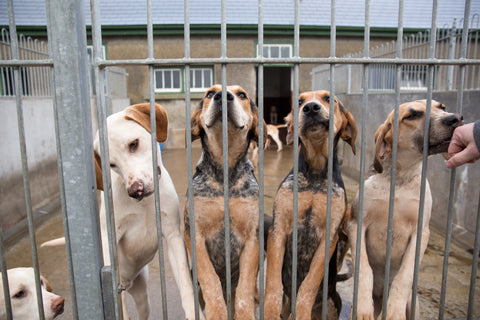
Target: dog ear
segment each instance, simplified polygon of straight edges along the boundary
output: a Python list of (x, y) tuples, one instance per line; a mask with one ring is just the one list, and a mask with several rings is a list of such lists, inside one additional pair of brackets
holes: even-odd
[(200, 124), (200, 120), (199, 118), (201, 114), (203, 107), (203, 99), (202, 99), (198, 107), (192, 112), (191, 117), (191, 137), (192, 142), (197, 139), (200, 138), (202, 133), (203, 129)]
[(341, 113), (342, 119), (342, 126), (340, 129), (342, 139), (351, 146), (354, 156), (356, 153), (355, 141), (357, 134), (357, 128), (356, 123), (353, 116), (343, 105), (339, 99), (337, 99)]
[(293, 136), (294, 126), (293, 111), (291, 111), (284, 119), (287, 129), (286, 141), (287, 145), (289, 145), (293, 143)]
[[(251, 132), (253, 133), (252, 135), (252, 139), (256, 142), (258, 143), (259, 139), (259, 133), (258, 122), (259, 124), (258, 108), (251, 98), (250, 103), (251, 111), (253, 115), (252, 127)], [(264, 142), (264, 144), (266, 140), (268, 135), (267, 130), (266, 123), (264, 120), (263, 123)]]
[[(125, 118), (129, 120), (133, 120), (139, 124), (149, 132), (151, 133), (150, 118), (150, 103), (143, 103), (130, 106), (125, 110), (126, 113)], [(167, 138), (168, 130), (168, 119), (166, 111), (159, 104), (155, 104), (156, 131), (156, 138), (158, 142), (165, 142)]]
[(379, 173), (383, 173), (383, 166), (381, 160), (391, 153), (391, 143), (387, 142), (389, 132), (392, 126), (390, 122), (386, 122), (380, 126), (377, 130), (375, 134), (375, 149), (374, 166), (375, 170)]
[(47, 279), (40, 275), (41, 280), (42, 280), (45, 285), (45, 289), (49, 292), (53, 292), (53, 289), (49, 282), (48, 283)]
[(96, 151), (94, 151), (95, 168), (96, 180), (97, 190), (104, 190), (103, 187), (102, 171), (101, 164), (101, 159), (99, 155), (98, 155)]

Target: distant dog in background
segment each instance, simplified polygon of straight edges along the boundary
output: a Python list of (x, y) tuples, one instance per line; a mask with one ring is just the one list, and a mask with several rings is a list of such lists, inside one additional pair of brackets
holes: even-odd
[(267, 124), (267, 135), (268, 135), (266, 140), (265, 149), (269, 149), (268, 148), (271, 143), (272, 138), (273, 139), (277, 145), (277, 150), (278, 152), (283, 150), (283, 144), (280, 138), (279, 132), (279, 128), (284, 128), (287, 126), (283, 124), (281, 125), (275, 125)]
[[(392, 111), (386, 120), (378, 129), (375, 135), (375, 150), (374, 167), (376, 172), (365, 181), (363, 212), (361, 231), (360, 257), (356, 257), (357, 221), (359, 213), (359, 197), (358, 192), (351, 208), (351, 215), (347, 228), (354, 263), (360, 263), (357, 314), (357, 319), (380, 319), (383, 299), (388, 299), (386, 319), (403, 319), (410, 318), (410, 308), (414, 269), (420, 197), (426, 106), (426, 100), (406, 102), (399, 106), (399, 119), (394, 212), (389, 290), (388, 297), (383, 297), (388, 218), (390, 192), (393, 139), (394, 111)], [(454, 129), (462, 123), (462, 118), (459, 114), (446, 113), (444, 105), (436, 101), (431, 102), (431, 123), (429, 137), (429, 155), (446, 152)], [(429, 236), (429, 223), (432, 206), (432, 199), (429, 184), (426, 182), (420, 261), (427, 247)], [(416, 307), (416, 318), (419, 318), (419, 308)]]

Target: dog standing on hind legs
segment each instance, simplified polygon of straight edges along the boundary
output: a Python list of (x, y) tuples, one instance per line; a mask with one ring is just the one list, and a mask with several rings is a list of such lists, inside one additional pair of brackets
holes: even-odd
[[(181, 298), (182, 305), (187, 319), (193, 320), (195, 316), (194, 309), (193, 287), (189, 270), (186, 250), (181, 231), (178, 197), (171, 179), (163, 164), (159, 147), (156, 143), (158, 177), (153, 176), (150, 124), (150, 103), (145, 103), (131, 106), (107, 118), (108, 138), (113, 201), (117, 243), (118, 264), (121, 284), (132, 296), (136, 304), (139, 319), (148, 319), (150, 311), (147, 288), (148, 278), (148, 264), (154, 257), (158, 249), (158, 241), (156, 223), (154, 188), (154, 179), (159, 179), (160, 207), (162, 222), (162, 235), (166, 242), (168, 257)], [(167, 137), (168, 118), (165, 111), (160, 105), (155, 105), (156, 129), (157, 142), (164, 142)], [(101, 205), (100, 215), (104, 261), (106, 265), (110, 263), (107, 233), (105, 206)], [(97, 189), (103, 190), (101, 169), (99, 137), (97, 133), (94, 145), (97, 181)], [(124, 318), (128, 319), (125, 300), (125, 291), (122, 296)]]
[[(347, 204), (345, 191), (336, 155), (336, 144), (340, 138), (350, 145), (355, 154), (356, 125), (353, 117), (336, 97), (334, 104), (334, 133), (333, 175), (331, 217), (331, 227), (330, 234), (326, 235), (328, 177), (328, 153), (330, 92), (326, 91), (303, 92), (299, 97), (299, 141), (298, 204), (298, 248), (297, 288), (292, 289), (297, 291), (296, 315), (298, 319), (321, 319), (322, 309), (322, 291), (325, 263), (329, 263), (328, 296), (327, 319), (335, 319), (339, 317), (341, 308), (341, 299), (336, 290), (337, 272), (337, 242), (339, 238), (340, 228), (345, 218)], [(286, 319), (291, 315), (289, 298), (293, 295), (291, 286), (293, 215), (293, 187), (295, 183), (292, 170), (281, 184), (276, 194), (273, 211), (273, 224), (269, 232), (267, 246), (267, 272), (265, 302), (265, 319)], [(288, 127), (287, 142), (293, 142), (293, 113), (287, 116)], [(326, 236), (330, 239), (329, 257), (325, 257)]]
[[(410, 307), (413, 281), (419, 210), (426, 108), (426, 100), (405, 103), (399, 106), (399, 119), (395, 195), (390, 273), (388, 297), (383, 297), (385, 270), (388, 216), (390, 192), (393, 140), (394, 110), (390, 114), (386, 120), (378, 129), (375, 135), (375, 150), (374, 167), (377, 172), (365, 180), (363, 216), (361, 232), (360, 256), (355, 258), (359, 209), (359, 197), (358, 192), (351, 208), (351, 215), (347, 227), (354, 263), (360, 263), (357, 312), (357, 320), (381, 318), (383, 298), (387, 298), (387, 319), (409, 319), (411, 311)], [(437, 101), (431, 101), (431, 122), (429, 132), (429, 155), (446, 152), (454, 129), (463, 123), (460, 115), (445, 112), (445, 106)], [(420, 262), (427, 247), (429, 236), (429, 223), (432, 206), (431, 192), (427, 179), (425, 191), (423, 226), (421, 237)], [(416, 319), (419, 315), (419, 307), (416, 307)]]
[[(198, 274), (198, 279), (205, 304), (206, 319), (227, 319), (226, 294), (226, 278), (223, 173), (222, 96), (222, 86), (216, 85), (208, 89), (200, 104), (192, 114), (192, 139), (200, 138), (202, 145), (202, 155), (196, 167), (192, 186), (194, 198), (194, 221), (190, 221), (188, 203), (185, 210), (185, 241), (191, 254), (190, 224), (195, 222), (195, 234)], [(254, 167), (248, 159), (248, 148), (251, 140), (258, 140), (258, 112), (257, 108), (244, 89), (238, 86), (227, 86), (227, 92), (229, 195), (232, 300), (235, 320), (254, 320), (254, 301), (259, 258), (258, 222), (259, 218), (259, 188), (254, 173)]]

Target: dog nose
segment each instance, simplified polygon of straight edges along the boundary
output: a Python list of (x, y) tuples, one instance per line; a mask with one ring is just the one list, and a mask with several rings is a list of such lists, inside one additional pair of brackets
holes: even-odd
[[(222, 98), (222, 91), (219, 91), (215, 94), (214, 99), (215, 101), (220, 102)], [(227, 102), (233, 102), (234, 98), (233, 94), (229, 91), (227, 91)]]
[(307, 103), (303, 108), (303, 113), (307, 115), (310, 114), (318, 113), (321, 109), (321, 107), (319, 104), (312, 102), (311, 103)]
[(64, 305), (65, 299), (61, 297), (56, 297), (58, 298), (53, 299), (51, 303), (51, 308), (53, 311), (55, 315), (55, 316), (60, 314), (63, 313), (64, 309)]
[(128, 189), (128, 195), (133, 198), (140, 200), (144, 197), (144, 186), (142, 182), (135, 181)]
[(453, 114), (446, 117), (442, 120), (442, 123), (447, 126), (450, 126), (457, 127), (461, 125), (463, 121), (463, 116), (459, 114)]

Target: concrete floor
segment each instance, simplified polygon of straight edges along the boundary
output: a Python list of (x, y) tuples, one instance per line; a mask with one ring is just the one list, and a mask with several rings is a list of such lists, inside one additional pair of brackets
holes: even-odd
[[(444, 240), (443, 236), (432, 231), (429, 245), (420, 269), (419, 282), (419, 295), (422, 319), (437, 318), (442, 269)], [(462, 318), (466, 315), (471, 268), (472, 256), (463, 249), (452, 244), (452, 251), (449, 262), (449, 270), (446, 306), (446, 318)], [(51, 283), (56, 293), (61, 295), (66, 299), (65, 312), (58, 319), (73, 319), (65, 250), (63, 246), (42, 248), (38, 249), (40, 268), (41, 272)], [(265, 213), (271, 214), (274, 197), (278, 186), (292, 166), (292, 147), (287, 147), (281, 152), (270, 150), (265, 151), (264, 166), (264, 193)], [(187, 162), (185, 149), (172, 149), (162, 151), (165, 165), (173, 179), (180, 201), (180, 208), (183, 208), (186, 200), (187, 182)], [(28, 235), (6, 249), (7, 268), (32, 265)], [(152, 308), (151, 319), (161, 318), (161, 301), (159, 255), (149, 264), (150, 270), (150, 299)], [(58, 208), (50, 213), (51, 217), (36, 229), (37, 244), (63, 236), (63, 228), (61, 212)], [(167, 259), (165, 264), (166, 272), (168, 319), (183, 319), (183, 314), (178, 293)], [(342, 319), (348, 319), (352, 298), (353, 278), (338, 285), (343, 302)], [(349, 201), (353, 198), (358, 182), (344, 176)], [(136, 319), (136, 314), (133, 302), (129, 296), (128, 305), (132, 319)], [(200, 155), (200, 148), (193, 148), (193, 160), (195, 164)], [(475, 316), (480, 316), (480, 299), (476, 298), (475, 307)], [(480, 281), (477, 281), (476, 289), (477, 297), (480, 296)]]

